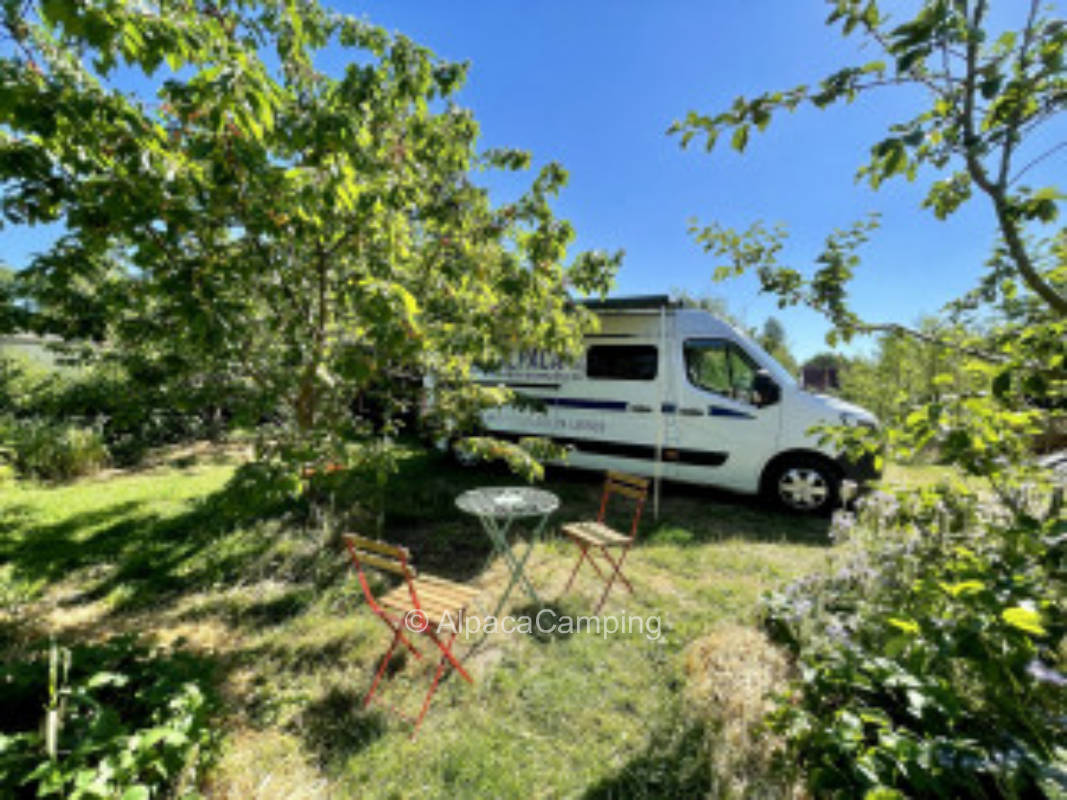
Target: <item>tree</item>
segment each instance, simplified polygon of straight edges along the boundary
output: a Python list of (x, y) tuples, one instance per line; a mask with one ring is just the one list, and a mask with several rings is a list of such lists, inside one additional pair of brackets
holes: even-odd
[(765, 129), (776, 112), (811, 104), (818, 108), (891, 86), (910, 85), (926, 92), (926, 103), (873, 146), (860, 174), (876, 189), (890, 177), (937, 173), (923, 205), (942, 219), (973, 196), (984, 197), (994, 212), (1000, 239), (975, 290), (949, 305), (943, 319), (914, 328), (892, 321), (864, 321), (849, 305), (848, 283), (860, 261), (856, 252), (878, 223), (871, 218), (831, 233), (811, 275), (778, 262), (786, 232), (756, 223), (741, 233), (713, 224), (695, 232), (707, 251), (724, 260), (715, 273), (720, 278), (751, 270), (782, 305), (803, 303), (824, 313), (832, 323), (830, 343), (864, 331), (884, 334), (868, 389), (902, 388), (911, 395), (881, 433), (857, 426), (822, 429), (851, 455), (889, 448), (904, 458), (933, 445), (944, 459), (988, 480), (997, 502), (956, 480), (870, 496), (861, 516), (839, 513), (832, 533), (846, 543), (830, 579), (806, 578), (770, 602), (769, 626), (794, 653), (804, 677), (778, 705), (775, 727), (788, 741), (786, 760), (802, 767), (814, 796), (1054, 796), (1060, 786), (1065, 708), (1062, 644), (1067, 636), (1067, 591), (1062, 568), (1067, 540), (1061, 498), (1032, 457), (1036, 433), (1067, 405), (1067, 229), (1051, 230), (1065, 198), (1055, 186), (1026, 186), (1063, 142), (1033, 153), (1034, 132), (1057, 117), (1067, 102), (1066, 24), (1044, 12), (1038, 0), (1012, 5), (1019, 16), (1017, 29), (993, 32), (987, 0), (923, 0), (903, 22), (891, 22), (876, 0), (832, 0), (829, 22), (861, 36), (890, 60), (841, 69), (817, 84), (740, 99), (718, 115), (691, 114), (674, 128), (684, 143), (703, 135), (710, 149), (729, 130), (734, 149), (744, 150), (751, 128)]
[[(357, 395), (371, 390), (401, 402), (397, 383), (435, 376), (437, 420), (453, 424), (510, 395), (470, 380), (472, 364), (493, 364), (517, 349), (536, 347), (572, 354), (589, 319), (571, 306), (568, 291), (605, 292), (619, 257), (589, 252), (564, 265), (572, 228), (551, 213), (550, 201), (566, 182), (565, 170), (549, 163), (518, 202), (495, 209), (469, 176), (474, 169), (525, 169), (530, 156), (510, 149), (477, 154), (478, 124), (451, 100), (465, 78), (465, 65), (445, 62), (407, 39), (307, 2), (217, 3), (203, 8), (178, 0), (146, 5), (48, 0), (28, 13), (17, 3), (5, 4), (3, 24), (14, 46), (0, 64), (6, 79), (0, 86), (0, 170), (5, 218), (16, 225), (63, 219), (68, 234), (19, 276), (37, 309), (36, 325), (73, 337), (106, 340), (135, 373), (223, 403), (243, 421), (277, 420), (269, 440), (288, 460), (344, 459), (345, 443), (368, 432), (367, 421), (350, 413)], [(172, 73), (154, 86), (155, 98), (125, 93), (115, 70), (120, 60), (152, 77), (165, 60)], [(352, 60), (339, 78), (316, 70), (315, 55), (327, 45), (342, 48)], [(386, 403), (386, 430), (399, 409)]]
[(796, 374), (798, 370), (797, 362), (789, 350), (784, 327), (776, 317), (772, 316), (765, 321), (762, 329), (755, 338), (763, 349), (770, 354), (791, 373)]
[(848, 359), (841, 354), (833, 351), (822, 351), (804, 362), (802, 366), (804, 368), (812, 367), (820, 369), (827, 369), (831, 368), (843, 370), (848, 368)]
[(730, 310), (728, 302), (725, 298), (708, 294), (703, 295), (698, 297), (684, 290), (674, 288), (671, 293), (683, 307), (705, 310), (736, 328), (744, 331), (748, 329), (744, 322)]
[[(879, 335), (873, 354), (854, 358), (839, 368), (841, 394), (846, 399), (869, 409), (886, 423), (896, 426), (901, 424), (909, 413), (917, 406), (950, 398), (975, 397), (984, 385), (963, 362), (939, 344), (915, 339), (899, 332), (890, 332)], [(925, 317), (914, 327), (925, 336), (938, 339), (947, 337), (946, 323), (934, 317)]]
[[(994, 34), (989, 23), (989, 0), (925, 0), (909, 20), (892, 21), (876, 0), (831, 0), (828, 24), (841, 24), (845, 35), (859, 35), (888, 58), (839, 70), (816, 84), (736, 100), (729, 109), (712, 115), (693, 112), (671, 128), (684, 145), (702, 135), (710, 149), (726, 131), (734, 148), (743, 152), (753, 127), (763, 131), (777, 112), (807, 105), (821, 108), (894, 86), (918, 87), (928, 100), (911, 119), (892, 125), (886, 137), (873, 145), (859, 173), (875, 190), (887, 179), (937, 173), (922, 204), (939, 218), (945, 218), (974, 196), (984, 197), (995, 213), (1000, 239), (975, 290), (949, 306), (952, 322), (973, 321), (985, 309), (984, 325), (945, 324), (934, 331), (913, 329), (894, 321), (863, 321), (849, 305), (848, 284), (860, 262), (857, 251), (878, 225), (874, 216), (831, 233), (811, 275), (778, 262), (786, 232), (782, 227), (770, 229), (757, 222), (741, 233), (715, 224), (694, 231), (706, 251), (724, 260), (715, 273), (719, 280), (748, 270), (756, 271), (763, 289), (777, 295), (782, 306), (803, 303), (825, 314), (833, 326), (827, 338), (831, 344), (859, 333), (899, 333), (954, 354), (956, 369), (970, 373), (967, 384), (983, 380), (999, 400), (997, 405), (970, 402), (950, 412), (942, 402), (908, 414), (918, 447), (936, 439), (965, 466), (984, 474), (1001, 474), (997, 464), (1021, 459), (1044, 410), (1062, 405), (1067, 374), (1067, 261), (1064, 257), (1067, 229), (1040, 236), (1044, 227), (1055, 225), (1064, 197), (1055, 186), (1033, 189), (1029, 183), (1064, 142), (1034, 153), (1035, 132), (1056, 118), (1067, 103), (1067, 75), (1063, 68), (1067, 25), (1044, 12), (1036, 0), (1013, 7), (1018, 11), (1018, 28)], [(1024, 318), (1010, 316), (1021, 307), (1028, 310)]]
[[(1035, 189), (1021, 181), (1066, 144), (1062, 141), (1043, 152), (1030, 153), (1025, 149), (1037, 130), (1051, 122), (1067, 103), (1067, 74), (1064, 70), (1065, 21), (1044, 14), (1039, 0), (1018, 4), (1022, 14), (1019, 27), (994, 37), (989, 26), (989, 0), (925, 0), (913, 18), (897, 25), (875, 0), (830, 0), (829, 24), (841, 23), (845, 36), (859, 32), (890, 59), (841, 69), (818, 83), (736, 100), (730, 109), (711, 116), (691, 111), (684, 121), (671, 126), (685, 145), (701, 134), (710, 150), (728, 129), (734, 149), (744, 151), (752, 127), (763, 131), (778, 110), (794, 110), (806, 103), (821, 108), (891, 86), (914, 86), (926, 92), (929, 102), (914, 118), (892, 125), (888, 136), (871, 147), (869, 162), (858, 172), (875, 190), (886, 180), (901, 175), (912, 181), (925, 166), (944, 176), (931, 185), (923, 204), (941, 220), (956, 211), (976, 190), (992, 204), (1004, 245), (1002, 266), (1060, 317), (1067, 315), (1067, 276), (1062, 263), (1045, 268), (1025, 237), (1030, 224), (1055, 222), (1064, 197), (1053, 185)], [(840, 292), (856, 264), (848, 255), (863, 241), (874, 223), (868, 220), (831, 236), (815, 277), (805, 282), (795, 270), (774, 269), (770, 261), (777, 253), (784, 231), (754, 226), (743, 238), (715, 226), (700, 233), (708, 247), (736, 256), (735, 267), (760, 266), (765, 287), (794, 302), (802, 298), (828, 313), (844, 334), (868, 329), (849, 311)]]

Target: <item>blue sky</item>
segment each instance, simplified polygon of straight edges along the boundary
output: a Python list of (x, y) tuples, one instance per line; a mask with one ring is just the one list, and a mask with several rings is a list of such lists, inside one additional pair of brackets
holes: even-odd
[[(675, 288), (721, 296), (748, 324), (759, 324), (771, 312), (784, 321), (794, 353), (803, 359), (824, 348), (825, 322), (805, 310), (778, 311), (774, 299), (759, 295), (754, 279), (711, 284), (713, 265), (686, 231), (691, 217), (741, 228), (758, 219), (787, 224), (792, 234), (787, 259), (808, 267), (828, 232), (875, 210), (883, 214), (882, 227), (861, 252), (864, 261), (855, 285), (855, 305), (867, 319), (911, 322), (972, 287), (993, 242), (993, 214), (977, 201), (944, 223), (920, 209), (924, 183), (892, 182), (876, 193), (852, 179), (865, 154), (890, 122), (911, 118), (920, 96), (896, 89), (829, 112), (806, 110), (779, 119), (764, 135), (752, 137), (744, 156), (724, 147), (707, 156), (699, 145), (684, 152), (665, 129), (690, 109), (714, 111), (740, 95), (812, 81), (838, 68), (878, 57), (823, 24), (828, 8), (823, 0), (667, 0), (585, 0), (581, 2), (376, 0), (340, 7), (416, 39), (444, 57), (472, 62), (469, 79), (460, 100), (475, 111), (487, 146), (516, 146), (531, 150), (537, 164), (558, 159), (572, 177), (556, 209), (578, 230), (577, 249), (622, 247), (628, 252), (617, 282), (616, 293), (659, 293)], [(1044, 172), (1064, 180), (1067, 154), (1044, 163)]]
[[(779, 311), (748, 277), (714, 285), (710, 278), (715, 265), (686, 232), (689, 218), (742, 228), (756, 220), (785, 223), (793, 233), (785, 258), (808, 269), (826, 234), (875, 210), (883, 213), (882, 227), (862, 250), (863, 264), (853, 289), (857, 310), (868, 319), (911, 322), (972, 287), (994, 239), (993, 214), (977, 200), (947, 222), (939, 222), (919, 207), (926, 183), (891, 182), (875, 193), (852, 179), (868, 148), (891, 122), (910, 118), (920, 97), (894, 89), (830, 111), (805, 110), (778, 119), (765, 134), (752, 137), (744, 156), (724, 146), (708, 156), (698, 144), (684, 152), (665, 130), (690, 109), (714, 112), (738, 96), (813, 81), (839, 67), (877, 58), (823, 23), (827, 10), (823, 0), (661, 0), (584, 0), (577, 2), (538, 0), (371, 0), (334, 6), (415, 39), (445, 58), (472, 62), (468, 82), (458, 100), (480, 121), (484, 147), (511, 146), (531, 150), (536, 166), (555, 159), (569, 169), (571, 180), (555, 208), (577, 228), (576, 248), (625, 249), (627, 254), (617, 282), (617, 294), (661, 293), (676, 289), (724, 297), (731, 311), (753, 326), (773, 312), (785, 325), (793, 353), (802, 359), (824, 348), (825, 323), (814, 313), (798, 309)], [(0, 256), (16, 267), (47, 242), (46, 235), (7, 229)], [(1065, 182), (1067, 152), (1043, 163), (1039, 185)], [(491, 184), (501, 200), (518, 190), (518, 183), (502, 179)]]

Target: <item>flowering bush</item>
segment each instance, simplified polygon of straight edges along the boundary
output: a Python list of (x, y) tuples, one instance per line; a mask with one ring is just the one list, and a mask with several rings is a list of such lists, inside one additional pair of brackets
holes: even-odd
[(1042, 797), (1067, 787), (1067, 523), (1014, 516), (1008, 519), (975, 496), (937, 486), (916, 494), (872, 494), (856, 514), (838, 512), (832, 530), (837, 542), (825, 571), (797, 582), (765, 600), (765, 619), (771, 636), (793, 650), (802, 675), (772, 714), (772, 725), (789, 740), (791, 762), (802, 766), (815, 793), (848, 797), (894, 797), (901, 796)]

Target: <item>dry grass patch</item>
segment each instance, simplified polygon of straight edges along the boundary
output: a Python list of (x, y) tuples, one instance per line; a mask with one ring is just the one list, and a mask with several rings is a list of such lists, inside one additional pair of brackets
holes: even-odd
[(224, 751), (205, 793), (216, 800), (324, 800), (331, 796), (329, 781), (309, 762), (298, 738), (278, 731), (244, 729), (230, 734)]
[(686, 650), (685, 667), (687, 678), (686, 695), (692, 707), (706, 723), (707, 746), (712, 777), (712, 796), (724, 798), (783, 797), (796, 796), (796, 791), (787, 778), (775, 774), (773, 763), (781, 748), (781, 740), (767, 731), (761, 722), (771, 708), (773, 694), (782, 689), (791, 670), (783, 652), (772, 644), (763, 633), (752, 628), (726, 624), (692, 643)]

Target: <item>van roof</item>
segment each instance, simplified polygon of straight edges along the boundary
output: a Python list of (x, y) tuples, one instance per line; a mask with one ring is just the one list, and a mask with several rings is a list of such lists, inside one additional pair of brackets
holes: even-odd
[(594, 311), (655, 309), (666, 308), (681, 308), (681, 303), (667, 295), (633, 295), (599, 299), (579, 299), (576, 303)]

